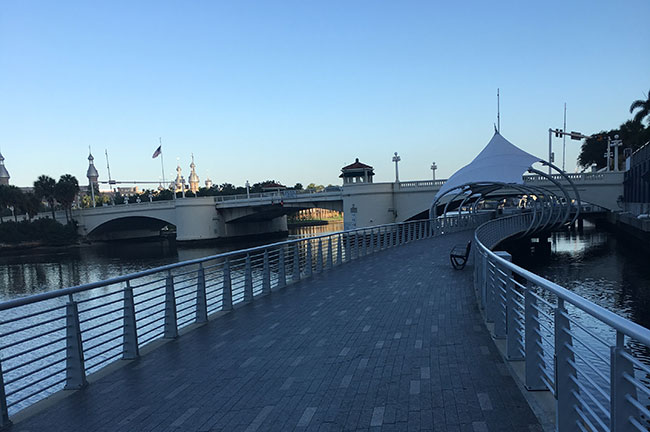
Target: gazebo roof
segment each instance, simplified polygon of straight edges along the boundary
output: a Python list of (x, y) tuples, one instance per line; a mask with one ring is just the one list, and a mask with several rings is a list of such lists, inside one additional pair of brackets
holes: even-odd
[(354, 163), (341, 168), (342, 173), (339, 176), (340, 178), (345, 177), (353, 177), (358, 175), (362, 175), (363, 173), (368, 172), (371, 176), (374, 175), (374, 167), (361, 163), (357, 157)]
[(346, 166), (341, 169), (342, 171), (353, 170), (362, 170), (366, 169), (373, 170), (373, 167), (365, 164), (361, 163), (358, 158), (356, 158), (354, 163)]

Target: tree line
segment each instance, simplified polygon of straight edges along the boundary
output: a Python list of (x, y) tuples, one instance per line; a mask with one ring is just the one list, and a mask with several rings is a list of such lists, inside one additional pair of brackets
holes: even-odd
[(47, 202), (52, 212), (52, 218), (54, 219), (55, 202), (60, 204), (65, 211), (67, 221), (71, 221), (71, 208), (80, 189), (77, 179), (73, 176), (69, 174), (63, 174), (57, 182), (52, 178), (42, 174), (34, 183), (34, 188), (33, 192), (24, 192), (18, 187), (11, 185), (0, 185), (0, 223), (4, 222), (4, 218), (8, 211), (13, 214), (14, 219), (17, 223), (17, 216), (20, 214), (26, 214), (31, 221), (39, 212), (44, 210), (43, 201)]
[[(635, 116), (618, 127), (618, 128), (607, 131), (604, 130), (592, 135), (584, 141), (578, 159), (579, 165), (585, 168), (595, 164), (598, 169), (604, 168), (607, 163), (607, 159), (606, 154), (608, 141), (615, 139), (616, 134), (623, 143), (623, 148), (630, 148), (633, 152), (650, 141), (650, 124), (646, 127), (643, 123), (647, 120), (650, 123), (650, 90), (646, 99), (635, 100), (630, 107), (630, 113)], [(619, 169), (623, 167), (624, 163), (624, 157), (622, 157), (622, 149), (619, 149), (621, 156), (619, 160)]]

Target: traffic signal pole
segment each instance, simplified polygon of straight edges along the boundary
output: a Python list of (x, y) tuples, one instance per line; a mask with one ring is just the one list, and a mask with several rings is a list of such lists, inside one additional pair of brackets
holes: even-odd
[[(553, 129), (549, 128), (548, 131), (548, 160), (549, 162), (553, 162)], [(548, 175), (551, 175), (551, 167), (549, 164), (548, 169)]]
[[(567, 135), (574, 140), (580, 140), (585, 139), (591, 137), (575, 131), (567, 132), (561, 129), (556, 129), (548, 128), (549, 136), (549, 142), (548, 149), (549, 153), (548, 158), (548, 162), (554, 163), (554, 155), (552, 149), (552, 134), (555, 133), (556, 137), (564, 137)], [(551, 173), (551, 168), (549, 165), (549, 176)], [(608, 167), (609, 165), (609, 155), (608, 157)], [(609, 143), (608, 146), (609, 149)], [(561, 170), (564, 171), (564, 169)]]

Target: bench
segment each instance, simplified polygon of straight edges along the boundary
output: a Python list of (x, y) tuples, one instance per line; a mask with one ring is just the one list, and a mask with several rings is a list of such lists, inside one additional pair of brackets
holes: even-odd
[(462, 270), (465, 266), (467, 262), (469, 255), (471, 247), (471, 240), (465, 245), (455, 245), (452, 249), (450, 253), (450, 260), (452, 265), (454, 269), (458, 270)]

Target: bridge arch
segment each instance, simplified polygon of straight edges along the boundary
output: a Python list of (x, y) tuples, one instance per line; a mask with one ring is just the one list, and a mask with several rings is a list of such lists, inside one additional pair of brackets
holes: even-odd
[(132, 239), (150, 238), (159, 237), (162, 229), (168, 226), (172, 226), (175, 230), (176, 226), (175, 222), (164, 218), (149, 216), (123, 216), (104, 221), (88, 231), (86, 235), (89, 239), (106, 241)]

